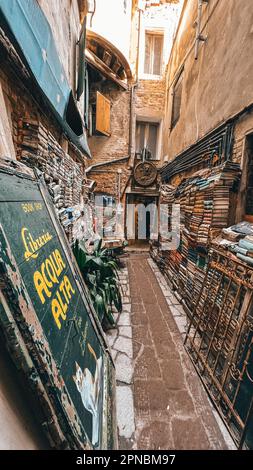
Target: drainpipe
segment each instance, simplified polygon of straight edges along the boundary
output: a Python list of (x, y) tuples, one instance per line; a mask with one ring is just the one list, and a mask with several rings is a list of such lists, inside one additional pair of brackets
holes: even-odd
[(138, 14), (138, 32), (137, 49), (136, 67), (136, 84), (138, 83), (139, 75), (139, 60), (140, 42), (140, 38), (141, 20), (141, 15), (142, 11), (143, 10), (139, 9)]
[[(90, 10), (87, 12), (91, 14), (90, 21), (90, 27), (92, 27), (92, 23), (94, 15), (95, 15), (96, 9), (96, 0), (93, 0), (93, 8), (90, 12)], [(90, 8), (90, 3), (89, 6)]]
[(207, 40), (207, 37), (204, 37), (201, 33), (201, 25), (202, 13), (203, 3), (208, 4), (209, 0), (198, 0), (198, 15), (196, 31), (195, 50), (195, 60), (199, 59), (198, 58), (199, 46), (200, 42), (203, 42)]
[(142, 11), (139, 7), (138, 12), (138, 34), (137, 47), (136, 68), (136, 74), (135, 72), (136, 78), (135, 83), (131, 85), (130, 100), (130, 118), (129, 139), (129, 151), (130, 157), (129, 168), (133, 168), (134, 164), (134, 160), (133, 149), (134, 148), (133, 135), (134, 110), (135, 98), (135, 88), (137, 87), (139, 79), (139, 62), (140, 40), (141, 19), (141, 15)]
[(134, 112), (135, 90), (136, 84), (132, 84), (131, 86), (130, 93), (130, 113), (129, 132), (129, 154), (130, 158), (129, 163), (129, 167), (132, 168), (134, 163), (133, 148), (133, 128)]

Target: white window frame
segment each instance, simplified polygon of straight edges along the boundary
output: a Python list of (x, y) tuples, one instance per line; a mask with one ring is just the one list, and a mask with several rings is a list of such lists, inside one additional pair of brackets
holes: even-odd
[[(141, 69), (140, 78), (144, 79), (155, 80), (159, 80), (162, 78), (164, 66), (164, 47), (165, 33), (164, 29), (159, 28), (155, 29), (146, 29), (144, 30), (142, 43), (140, 50), (141, 65)], [(147, 73), (144, 72), (145, 68), (145, 55), (146, 39), (146, 35), (159, 36), (163, 38), (161, 53), (161, 63), (160, 74), (158, 75)], [(152, 54), (152, 63), (153, 65), (154, 58), (154, 54)]]
[[(148, 130), (147, 132), (148, 125), (157, 125), (157, 129), (156, 150), (156, 157), (151, 159), (150, 161), (158, 161), (161, 159), (162, 141), (162, 136), (163, 122), (161, 118), (147, 117), (137, 116), (136, 118), (135, 133), (137, 129), (137, 126), (139, 123), (146, 124), (145, 132), (145, 136), (146, 142), (148, 139)], [(135, 152), (137, 152), (136, 143), (136, 137), (135, 140)], [(139, 160), (142, 157), (138, 156)]]

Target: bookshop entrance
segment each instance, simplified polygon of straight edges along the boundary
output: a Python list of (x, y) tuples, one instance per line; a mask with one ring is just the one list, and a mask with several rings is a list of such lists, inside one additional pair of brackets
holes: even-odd
[(127, 206), (126, 211), (127, 215), (126, 220), (126, 237), (128, 241), (129, 245), (136, 245), (140, 247), (148, 245), (150, 239), (155, 237), (158, 229), (158, 197), (142, 195), (138, 194), (134, 195), (130, 193), (127, 198)]

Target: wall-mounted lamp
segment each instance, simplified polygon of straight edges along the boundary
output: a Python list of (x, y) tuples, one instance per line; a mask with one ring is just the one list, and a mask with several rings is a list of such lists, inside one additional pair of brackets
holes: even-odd
[(91, 15), (90, 20), (90, 27), (92, 27), (92, 23), (93, 17), (95, 13), (96, 9), (96, 0), (88, 0), (88, 13), (92, 14)]

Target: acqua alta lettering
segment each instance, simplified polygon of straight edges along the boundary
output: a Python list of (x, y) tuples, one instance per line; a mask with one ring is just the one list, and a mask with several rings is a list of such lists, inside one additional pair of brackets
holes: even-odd
[[(60, 330), (62, 326), (62, 322), (66, 320), (68, 308), (70, 300), (75, 293), (75, 289), (73, 288), (67, 275), (64, 275), (61, 280), (60, 277), (66, 266), (58, 249), (55, 249), (41, 265), (39, 270), (34, 273), (33, 280), (36, 291), (43, 306), (48, 298), (51, 300), (51, 312), (57, 327)], [(53, 299), (51, 299), (53, 289), (58, 286), (56, 293)]]

